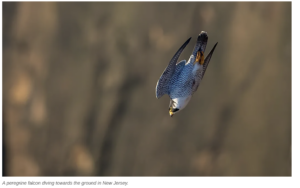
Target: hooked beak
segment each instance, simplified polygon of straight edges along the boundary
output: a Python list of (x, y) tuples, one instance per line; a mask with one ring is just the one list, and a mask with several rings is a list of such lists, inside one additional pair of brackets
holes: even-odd
[(169, 111), (170, 117), (171, 117), (175, 114), (173, 112)]

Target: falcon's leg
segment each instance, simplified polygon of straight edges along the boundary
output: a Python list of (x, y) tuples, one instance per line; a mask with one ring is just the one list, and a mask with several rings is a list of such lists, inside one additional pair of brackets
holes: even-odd
[(202, 65), (204, 64), (204, 58), (205, 60), (203, 52), (199, 51), (197, 53), (196, 59), (194, 63), (195, 64), (199, 62), (201, 66)]

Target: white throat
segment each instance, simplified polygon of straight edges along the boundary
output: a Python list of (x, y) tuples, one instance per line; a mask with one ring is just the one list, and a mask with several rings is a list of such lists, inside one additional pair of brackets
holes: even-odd
[(191, 95), (187, 97), (183, 97), (172, 99), (174, 103), (173, 106), (173, 108), (176, 108), (180, 110), (184, 109), (189, 102), (192, 96)]

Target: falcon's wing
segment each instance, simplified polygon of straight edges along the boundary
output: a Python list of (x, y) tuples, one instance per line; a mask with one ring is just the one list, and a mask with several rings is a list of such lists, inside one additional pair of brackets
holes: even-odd
[(176, 64), (176, 66), (175, 70), (174, 75), (180, 74), (180, 73), (184, 67), (186, 63), (186, 60), (184, 60), (180, 61), (180, 62)]
[(211, 58), (216, 46), (217, 46), (218, 42), (214, 45), (214, 47), (213, 48), (207, 56), (204, 61), (203, 68), (201, 76), (201, 81), (207, 68)]
[[(183, 70), (186, 63), (186, 60), (184, 60), (180, 61), (180, 62), (176, 64), (176, 67), (174, 72), (169, 82), (169, 86), (170, 85), (174, 84), (182, 71)], [(170, 89), (169, 87), (168, 91), (169, 93), (169, 89)]]
[(169, 93), (168, 92), (168, 88), (170, 79), (171, 79), (173, 74), (175, 70), (177, 61), (180, 55), (186, 46), (189, 42), (191, 38), (191, 36), (179, 49), (175, 54), (169, 63), (169, 64), (164, 71), (157, 83), (156, 88), (156, 98), (159, 98), (165, 94)]

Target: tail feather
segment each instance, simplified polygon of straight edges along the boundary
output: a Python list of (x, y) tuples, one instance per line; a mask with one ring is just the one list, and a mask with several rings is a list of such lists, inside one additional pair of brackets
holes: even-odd
[(197, 51), (198, 52), (202, 53), (201, 52), (204, 54), (206, 47), (208, 39), (208, 37), (207, 32), (203, 31), (198, 35), (197, 41), (194, 48), (193, 53), (194, 57), (198, 56), (197, 55)]

